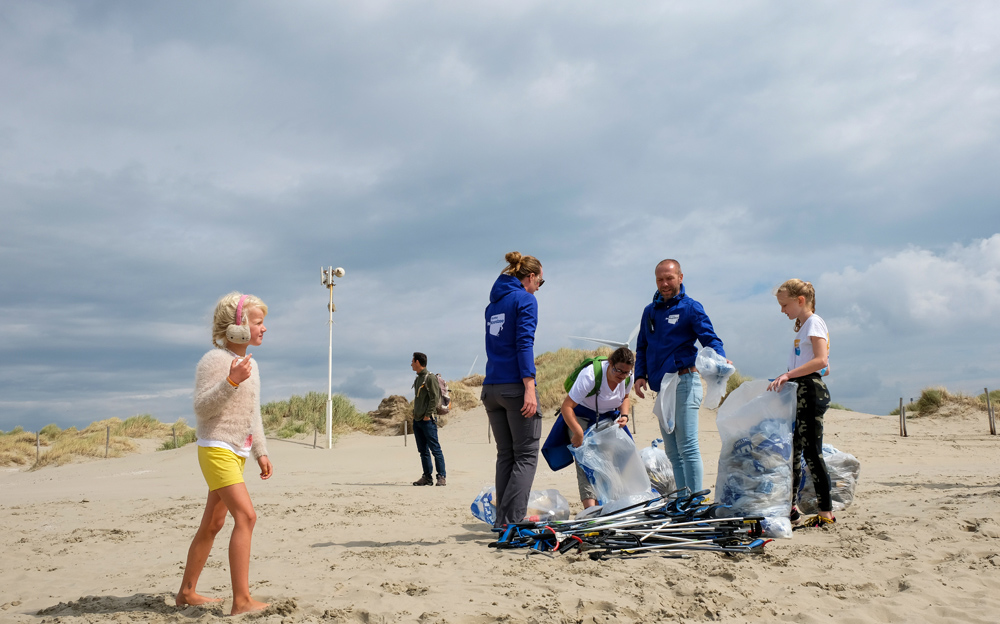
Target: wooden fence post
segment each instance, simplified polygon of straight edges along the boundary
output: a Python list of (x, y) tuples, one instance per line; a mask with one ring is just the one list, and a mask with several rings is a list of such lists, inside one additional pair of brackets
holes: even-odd
[(318, 432), (318, 428), (314, 426), (314, 439), (313, 448), (315, 449), (317, 446)]
[(903, 402), (903, 398), (901, 396), (900, 401), (900, 437), (908, 437), (906, 426), (906, 410), (905, 406)]
[(107, 428), (106, 447), (105, 459), (106, 458), (108, 458), (110, 441), (110, 427), (108, 424)]
[(990, 430), (990, 435), (997, 435), (996, 432), (995, 420), (988, 388), (984, 388), (986, 399), (987, 408), (988, 414), (988, 419)]
[(408, 429), (408, 422), (405, 418), (403, 422), (404, 424), (404, 447), (408, 445), (407, 441)]
[(40, 433), (36, 432), (36, 465), (40, 460)]
[(178, 448), (176, 432), (176, 426), (172, 427), (173, 445), (174, 449)]

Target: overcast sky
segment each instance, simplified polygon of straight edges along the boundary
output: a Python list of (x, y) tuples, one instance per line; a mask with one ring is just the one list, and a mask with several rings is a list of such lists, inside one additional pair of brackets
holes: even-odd
[(793, 334), (771, 291), (791, 276), (815, 283), (819, 312), (831, 326), (832, 399), (856, 410), (882, 414), (931, 384), (969, 393), (1000, 386), (997, 333), (1000, 310), (1000, 5), (993, 2), (609, 2), (505, 0), (501, 2), (24, 2), (0, 2), (0, 428), (83, 425), (97, 419), (150, 413), (162, 420), (189, 419), (195, 363), (210, 346), (210, 315), (218, 297), (232, 290), (255, 293), (270, 305), (265, 343), (256, 349), (266, 402), (327, 387), (328, 326), (320, 265), (344, 266), (336, 291), (333, 386), (370, 410), (388, 393), (410, 393), (412, 351), (427, 352), (431, 369), (450, 379), (485, 370), (483, 309), (507, 251), (536, 255), (545, 265), (535, 352), (587, 345), (568, 335), (626, 338), (654, 293), (653, 265), (665, 257), (681, 260), (688, 294), (703, 303), (737, 368), (756, 378), (782, 373)]

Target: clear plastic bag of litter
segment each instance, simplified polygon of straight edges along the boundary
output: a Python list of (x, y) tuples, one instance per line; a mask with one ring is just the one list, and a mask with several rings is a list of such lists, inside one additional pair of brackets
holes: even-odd
[(704, 396), (702, 406), (709, 409), (714, 409), (718, 408), (723, 396), (725, 395), (728, 379), (735, 371), (735, 367), (727, 361), (725, 357), (718, 355), (711, 347), (703, 347), (697, 354), (695, 367), (705, 382)]
[[(833, 512), (842, 511), (851, 505), (854, 499), (855, 490), (860, 473), (860, 463), (853, 455), (839, 450), (825, 443), (822, 448), (824, 460), (831, 483), (831, 495), (833, 506)], [(813, 481), (805, 462), (803, 461), (802, 479), (798, 494), (797, 505), (800, 512), (807, 514), (819, 513), (818, 502)]]
[(642, 460), (639, 456), (633, 440), (624, 428), (617, 426), (613, 426), (598, 430), (593, 426), (586, 431), (582, 445), (571, 450), (577, 463), (583, 470), (594, 489), (604, 514), (653, 498), (650, 481)]
[[(559, 520), (568, 520), (570, 516), (570, 508), (567, 499), (556, 489), (548, 489), (544, 490), (530, 490), (528, 503), (526, 521), (543, 522)], [(495, 485), (484, 486), (471, 505), (471, 510), (474, 517), (493, 526), (496, 520)]]
[(542, 522), (568, 520), (570, 516), (570, 509), (568, 501), (557, 489), (547, 489), (545, 490), (532, 490), (529, 495), (526, 520), (536, 522)]
[(662, 496), (673, 492), (677, 489), (673, 472), (672, 465), (662, 447), (663, 439), (657, 439), (639, 453), (647, 473), (652, 488)]
[(792, 451), (792, 433), (795, 420), (797, 383), (787, 382), (779, 392), (767, 391), (768, 380), (747, 381), (734, 391), (720, 408), (717, 417), (717, 425), (722, 442), (715, 493), (717, 502), (730, 507), (724, 511), (728, 516), (761, 516), (765, 518), (764, 531), (769, 537), (786, 538), (792, 535), (791, 524), (788, 518), (791, 509), (792, 489), (791, 455)]

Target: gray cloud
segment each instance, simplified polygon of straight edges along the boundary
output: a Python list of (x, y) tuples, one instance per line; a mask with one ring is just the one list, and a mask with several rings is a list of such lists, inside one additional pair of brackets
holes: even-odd
[(326, 294), (315, 275), (320, 265), (344, 265), (349, 271), (336, 288), (335, 381), (361, 402), (377, 402), (376, 391), (407, 393), (411, 351), (427, 351), (437, 371), (452, 379), (484, 364), (481, 312), (505, 252), (516, 249), (539, 256), (546, 268), (537, 351), (569, 346), (568, 335), (628, 335), (653, 291), (652, 266), (665, 256), (681, 259), (690, 293), (705, 304), (737, 365), (754, 375), (773, 377), (783, 364), (789, 327), (773, 306), (770, 289), (793, 274), (816, 282), (841, 372), (829, 379), (835, 400), (859, 409), (882, 410), (887, 395), (941, 382), (969, 392), (997, 377), (993, 368), (955, 370), (957, 347), (972, 346), (956, 327), (977, 323), (989, 337), (998, 281), (990, 260), (998, 231), (1000, 85), (995, 42), (1000, 10), (987, 3), (950, 8), (928, 3), (703, 3), (691, 5), (520, 2), (485, 5), (452, 2), (335, 4), (250, 2), (173, 7), (110, 2), (11, 4), (0, 21), (0, 271), (0, 428), (152, 412), (162, 419), (189, 417), (193, 366), (209, 344), (208, 321), (215, 299), (234, 288), (257, 293), (269, 303), (268, 336), (258, 353), (265, 401), (326, 388)]

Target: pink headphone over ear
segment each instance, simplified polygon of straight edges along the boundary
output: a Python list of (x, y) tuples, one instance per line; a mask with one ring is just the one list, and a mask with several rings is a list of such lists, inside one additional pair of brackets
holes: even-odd
[(237, 344), (247, 344), (250, 340), (250, 331), (248, 325), (243, 325), (243, 304), (249, 295), (241, 295), (238, 303), (234, 320), (234, 324), (228, 326), (226, 332), (226, 337), (227, 341)]

